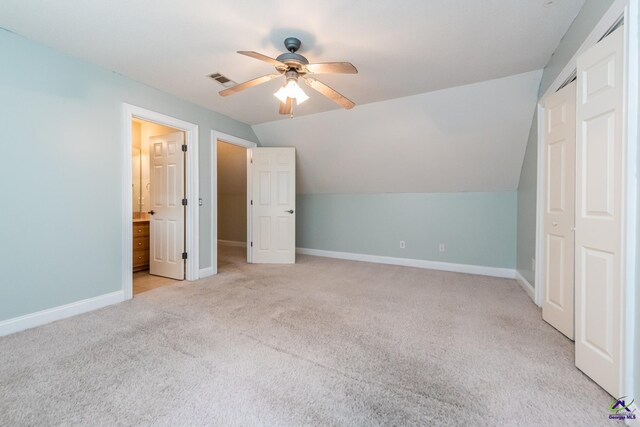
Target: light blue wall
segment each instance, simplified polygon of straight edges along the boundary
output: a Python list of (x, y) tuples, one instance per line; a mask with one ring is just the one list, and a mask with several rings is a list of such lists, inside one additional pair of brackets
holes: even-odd
[[(535, 254), (536, 210), (537, 162), (537, 113), (533, 119), (520, 177), (518, 189), (518, 204), (517, 269), (531, 284), (535, 286), (535, 274), (531, 267), (531, 259)], [(557, 77), (611, 5), (614, 0), (587, 0), (550, 59), (544, 70), (539, 93), (539, 99)]]
[(201, 268), (209, 266), (211, 218), (210, 181), (210, 130), (214, 129), (254, 141), (258, 140), (249, 126), (85, 62), (72, 58), (0, 29), (0, 144), (3, 162), (0, 171), (0, 321), (6, 319), (119, 290), (121, 286), (121, 209), (123, 102), (170, 115), (199, 125), (200, 154), (200, 190), (205, 203), (201, 210), (200, 237)]
[[(297, 199), (297, 246), (316, 249), (476, 265), (509, 268), (515, 268), (516, 222), (516, 191), (509, 192), (475, 193), (399, 193), (377, 194), (298, 194)], [(440, 254), (438, 247), (440, 243), (446, 244), (446, 251)], [(406, 249), (400, 249), (398, 243), (402, 240), (406, 241)]]

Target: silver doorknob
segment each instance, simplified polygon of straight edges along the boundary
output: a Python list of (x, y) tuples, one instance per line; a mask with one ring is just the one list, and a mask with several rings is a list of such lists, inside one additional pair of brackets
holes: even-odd
[(294, 210), (286, 210), (285, 213), (293, 214), (294, 212)]

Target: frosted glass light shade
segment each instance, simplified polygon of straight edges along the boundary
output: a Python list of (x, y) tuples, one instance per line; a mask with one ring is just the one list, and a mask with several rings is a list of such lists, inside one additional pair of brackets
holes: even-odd
[(291, 79), (287, 83), (286, 85), (282, 87), (274, 94), (281, 102), (286, 103), (287, 98), (297, 99), (295, 100), (298, 106), (309, 98), (300, 87), (295, 80)]

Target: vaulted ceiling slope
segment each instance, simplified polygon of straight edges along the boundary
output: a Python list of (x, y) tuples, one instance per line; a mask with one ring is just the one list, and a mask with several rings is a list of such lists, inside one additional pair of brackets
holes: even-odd
[(297, 193), (354, 193), (503, 191), (517, 189), (519, 176), (535, 106), (542, 70), (398, 99), (364, 105), (351, 111), (339, 110), (252, 126), (263, 146), (294, 146), (297, 150)]
[[(262, 123), (278, 119), (278, 100), (272, 95), (282, 83), (279, 79), (228, 98), (217, 96), (222, 86), (204, 76), (218, 71), (235, 81), (240, 82), (274, 71), (270, 65), (236, 54), (237, 50), (254, 50), (272, 56), (282, 52), (284, 37), (295, 36), (302, 40), (301, 52), (311, 61), (351, 61), (361, 72), (357, 75), (324, 75), (318, 77), (360, 105), (488, 80), (543, 68), (584, 2), (579, 0), (325, 0), (321, 2), (266, 0), (221, 1), (201, 0), (152, 2), (147, 0), (108, 1), (36, 0), (1, 0), (0, 5), (0, 26), (58, 50), (89, 61), (249, 124)], [(295, 110), (299, 116), (341, 108), (306, 87), (311, 99)]]

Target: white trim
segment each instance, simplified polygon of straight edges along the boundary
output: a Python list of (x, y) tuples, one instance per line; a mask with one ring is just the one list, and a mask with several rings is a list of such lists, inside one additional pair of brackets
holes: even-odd
[[(577, 58), (583, 54), (588, 49), (596, 44), (600, 39), (616, 22), (625, 12), (628, 0), (616, 0), (610, 7), (578, 49), (543, 95), (540, 99), (541, 103), (549, 95), (556, 92), (561, 86), (571, 75), (577, 69)], [(627, 23), (625, 18), (625, 24)]]
[(392, 257), (345, 252), (340, 252), (306, 248), (296, 248), (296, 253), (300, 254), (349, 260), (385, 264), (436, 270), (471, 274), (512, 279), (516, 279), (516, 273), (515, 269), (470, 265), (444, 262), (414, 259)]
[(623, 119), (623, 138), (627, 141), (623, 148), (626, 157), (625, 172), (623, 183), (626, 196), (623, 203), (627, 204), (623, 213), (623, 236), (625, 256), (622, 260), (624, 264), (623, 274), (625, 286), (622, 291), (622, 296), (625, 303), (623, 323), (623, 350), (622, 385), (624, 394), (632, 396), (637, 388), (635, 382), (635, 371), (640, 366), (634, 366), (638, 359), (635, 347), (635, 337), (636, 329), (639, 319), (636, 310), (636, 269), (638, 261), (637, 256), (637, 227), (640, 226), (637, 209), (637, 194), (638, 124), (637, 119), (639, 110), (638, 99), (639, 75), (640, 71), (638, 53), (640, 46), (638, 23), (640, 15), (637, 1), (629, 1), (625, 8), (625, 80), (625, 103), (626, 115)]
[(253, 158), (253, 151), (250, 147), (247, 151), (246, 165), (247, 173), (247, 188), (246, 192), (247, 196), (247, 200), (246, 204), (247, 208), (247, 242), (246, 240), (247, 260), (248, 263), (253, 263), (253, 248), (252, 244), (253, 238), (253, 170), (252, 166), (253, 164), (252, 156)]
[[(212, 176), (211, 177), (211, 213), (213, 220), (211, 228), (211, 255), (210, 260), (211, 264), (212, 274), (217, 274), (217, 262), (218, 256), (217, 249), (218, 235), (217, 230), (218, 214), (217, 191), (217, 140), (246, 148), (247, 148), (247, 166), (249, 167), (250, 152), (251, 148), (257, 147), (256, 143), (238, 137), (214, 130), (211, 130), (211, 156), (210, 156)], [(247, 254), (247, 261), (251, 262), (249, 247), (248, 243), (251, 236), (251, 206), (247, 202), (247, 245), (248, 249)], [(247, 168), (247, 195), (250, 199), (250, 168)]]
[(537, 131), (538, 135), (537, 150), (537, 169), (536, 208), (536, 239), (535, 254), (534, 289), (534, 301), (540, 308), (544, 299), (544, 274), (541, 274), (545, 271), (543, 250), (544, 234), (543, 236), (544, 226), (544, 181), (546, 162), (544, 158), (544, 120), (545, 110), (542, 103), (537, 104)]
[(517, 277), (515, 277), (518, 282), (521, 286), (525, 292), (532, 300), (535, 304), (535, 288), (521, 275), (519, 271), (516, 270), (515, 275)]
[(200, 279), (214, 275), (214, 271), (212, 267), (208, 267), (206, 268), (200, 269), (199, 273), (199, 277)]
[(198, 125), (156, 112), (129, 104), (124, 103), (122, 150), (124, 166), (122, 188), (122, 287), (125, 299), (133, 298), (132, 270), (132, 150), (132, 128), (131, 124), (133, 117), (153, 122), (184, 131), (187, 148), (186, 194), (185, 195), (189, 202), (186, 209), (186, 251), (188, 255), (186, 262), (186, 280), (197, 280), (199, 273), (199, 206), (197, 201), (199, 196), (199, 183), (198, 142), (199, 136)]
[(125, 293), (121, 290), (110, 293), (67, 304), (18, 317), (6, 320), (0, 322), (0, 336), (3, 336), (49, 323), (73, 316), (102, 308), (111, 305), (119, 303), (125, 300)]
[(237, 247), (241, 247), (246, 248), (248, 243), (240, 241), (223, 240), (219, 239), (217, 244), (224, 246)]

